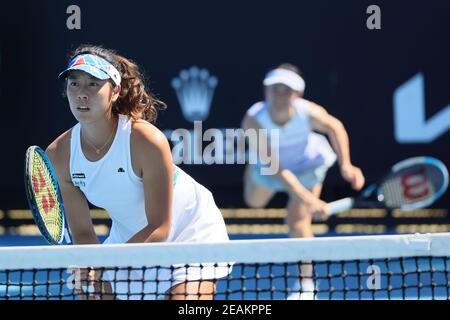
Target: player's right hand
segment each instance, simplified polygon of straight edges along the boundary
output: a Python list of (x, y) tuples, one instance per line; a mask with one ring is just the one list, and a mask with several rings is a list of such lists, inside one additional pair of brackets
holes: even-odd
[(318, 198), (314, 196), (311, 196), (306, 199), (304, 199), (305, 204), (307, 207), (308, 212), (314, 217), (315, 216), (322, 220), (327, 220), (330, 214), (329, 215), (329, 210), (327, 206), (327, 203)]
[(365, 179), (361, 169), (351, 164), (347, 164), (342, 166), (341, 166), (340, 170), (343, 178), (350, 183), (353, 189), (358, 191), (361, 190), (364, 185), (365, 181)]

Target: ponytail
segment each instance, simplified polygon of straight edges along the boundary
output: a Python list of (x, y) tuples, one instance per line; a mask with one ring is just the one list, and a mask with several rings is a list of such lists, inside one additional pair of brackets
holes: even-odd
[(157, 120), (158, 110), (165, 109), (166, 105), (161, 101), (157, 99), (147, 92), (144, 81), (137, 64), (130, 60), (120, 55), (116, 55), (116, 59), (121, 66), (121, 74), (122, 80), (121, 85), (122, 89), (117, 100), (113, 105), (113, 112), (127, 115), (135, 119), (143, 119), (153, 123)]

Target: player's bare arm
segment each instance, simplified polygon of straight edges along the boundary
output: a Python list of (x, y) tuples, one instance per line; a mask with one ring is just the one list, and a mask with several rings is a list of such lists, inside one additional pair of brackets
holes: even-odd
[(70, 142), (71, 130), (69, 130), (53, 141), (47, 148), (46, 152), (55, 169), (63, 200), (67, 220), (74, 244), (98, 244), (99, 242), (94, 229), (87, 201), (80, 189), (74, 186), (71, 180), (69, 168), (70, 146)]
[(330, 138), (332, 145), (338, 156), (340, 170), (342, 177), (350, 183), (355, 190), (360, 190), (364, 185), (365, 180), (361, 170), (351, 163), (349, 140), (348, 135), (342, 122), (328, 113), (324, 108), (316, 104), (312, 103), (310, 105), (310, 112), (311, 126), (313, 130), (325, 134)]

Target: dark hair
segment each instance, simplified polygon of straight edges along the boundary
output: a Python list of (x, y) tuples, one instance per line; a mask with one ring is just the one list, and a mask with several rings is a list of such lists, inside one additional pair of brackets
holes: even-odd
[(278, 65), (277, 68), (292, 71), (296, 73), (301, 76), (302, 76), (302, 71), (296, 66), (290, 63), (285, 63)]
[[(158, 110), (162, 110), (167, 107), (165, 103), (155, 98), (145, 87), (144, 77), (140, 71), (138, 65), (133, 61), (118, 54), (113, 50), (104, 48), (102, 46), (86, 45), (81, 45), (69, 54), (69, 62), (76, 56), (83, 54), (92, 54), (100, 57), (106, 60), (114, 66), (119, 72), (122, 78), (121, 85), (121, 90), (118, 98), (112, 106), (112, 111), (114, 115), (123, 114), (131, 117), (136, 120), (143, 119), (153, 123), (157, 120)], [(114, 87), (116, 86), (112, 80), (109, 81)]]

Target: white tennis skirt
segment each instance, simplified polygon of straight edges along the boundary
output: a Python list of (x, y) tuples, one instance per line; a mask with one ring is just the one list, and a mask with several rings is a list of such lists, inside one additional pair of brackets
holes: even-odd
[[(209, 263), (183, 265), (161, 266), (148, 266), (144, 269), (109, 270), (104, 273), (103, 279), (110, 282), (117, 299), (161, 299), (174, 286), (188, 281), (215, 280), (228, 276), (232, 270), (232, 264), (223, 262), (207, 262)], [(167, 242), (200, 243), (213, 243), (229, 241), (225, 223), (223, 217), (214, 200), (211, 192), (198, 183), (194, 183), (195, 195), (195, 200), (191, 208), (173, 208), (173, 210), (185, 210), (180, 214), (176, 214), (172, 222), (173, 226)], [(123, 243), (128, 240), (122, 238), (119, 232), (114, 232), (114, 226), (110, 235), (104, 243)]]

